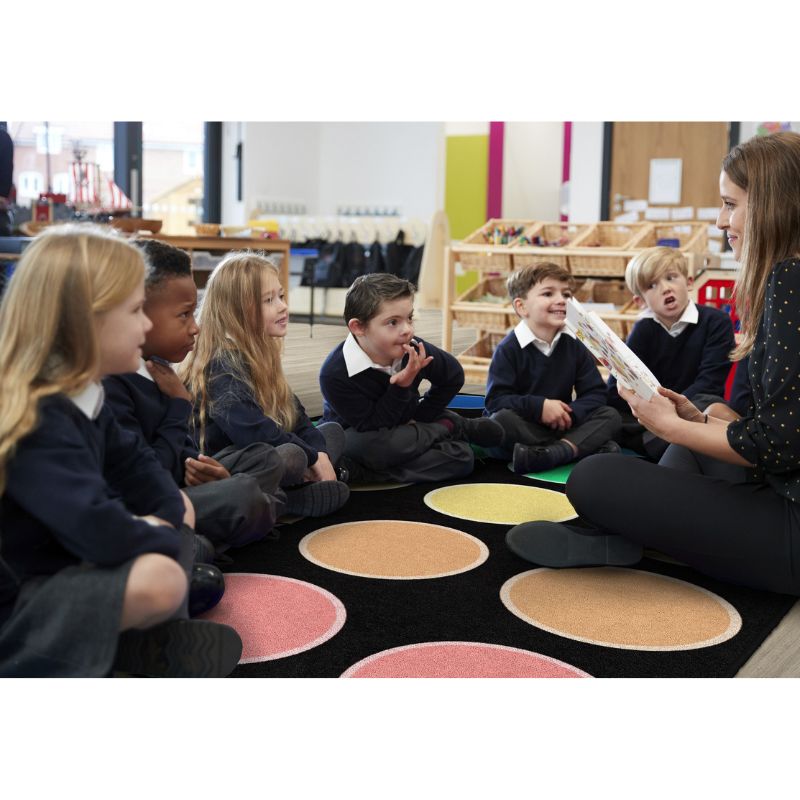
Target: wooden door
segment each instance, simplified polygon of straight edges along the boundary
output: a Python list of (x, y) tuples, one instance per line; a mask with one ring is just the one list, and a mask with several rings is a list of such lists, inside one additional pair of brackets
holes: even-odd
[(682, 163), (681, 201), (674, 206), (710, 207), (720, 205), (719, 176), (722, 160), (729, 150), (729, 122), (614, 122), (613, 129), (610, 189), (608, 201), (611, 219), (623, 212), (623, 200), (647, 200), (649, 190), (650, 158), (681, 158)]

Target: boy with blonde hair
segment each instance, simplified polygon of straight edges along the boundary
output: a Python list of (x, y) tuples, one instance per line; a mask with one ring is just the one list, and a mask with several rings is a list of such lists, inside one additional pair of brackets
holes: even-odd
[(485, 411), (505, 430), (501, 446), (489, 451), (494, 457), (511, 459), (514, 471), (521, 474), (551, 469), (595, 452), (619, 452), (619, 446), (611, 440), (619, 433), (620, 421), (618, 412), (606, 406), (605, 388), (594, 358), (586, 347), (565, 328), (566, 302), (572, 295), (572, 274), (566, 269), (548, 261), (527, 266), (511, 274), (507, 281), (508, 292), (520, 322), (498, 345), (489, 367)]
[[(713, 402), (722, 402), (726, 381), (731, 365), (729, 355), (735, 346), (733, 327), (729, 315), (711, 306), (702, 306), (690, 301), (689, 292), (692, 284), (686, 257), (675, 248), (659, 246), (642, 250), (627, 265), (625, 279), (637, 305), (643, 312), (627, 339), (627, 344), (649, 368), (661, 385), (686, 396), (702, 411)], [(622, 417), (622, 444), (657, 462), (668, 445), (638, 423), (625, 402), (618, 395), (616, 381), (612, 375), (608, 382), (608, 403), (619, 410)]]

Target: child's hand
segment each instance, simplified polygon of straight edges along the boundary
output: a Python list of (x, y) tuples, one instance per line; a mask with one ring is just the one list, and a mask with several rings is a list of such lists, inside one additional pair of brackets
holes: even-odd
[(657, 392), (672, 402), (679, 417), (687, 421), (701, 423), (705, 421), (704, 414), (698, 410), (690, 400), (684, 396), (673, 391), (660, 386)]
[(191, 395), (175, 372), (168, 366), (148, 359), (145, 363), (147, 368), (161, 392), (172, 398), (180, 398), (192, 402), (192, 397)]
[(196, 486), (204, 483), (226, 479), (232, 477), (227, 470), (221, 463), (210, 457), (203, 454), (199, 454), (198, 459), (191, 458), (187, 458), (185, 462), (185, 473), (184, 475), (186, 484), (190, 486)]
[(569, 405), (560, 400), (554, 399), (545, 399), (544, 401), (540, 420), (541, 424), (545, 425), (555, 430), (567, 430), (572, 427), (571, 409)]
[(405, 388), (409, 387), (413, 382), (418, 372), (432, 362), (433, 356), (426, 356), (424, 344), (413, 339), (410, 341), (418, 346), (416, 348), (411, 344), (402, 345), (404, 349), (408, 354), (408, 361), (406, 365), (402, 370), (391, 377), (389, 382)]
[(329, 481), (327, 480), (337, 481), (336, 473), (330, 461), (328, 454), (319, 450), (317, 461), (310, 467), (306, 471), (305, 476), (306, 480), (313, 481)]

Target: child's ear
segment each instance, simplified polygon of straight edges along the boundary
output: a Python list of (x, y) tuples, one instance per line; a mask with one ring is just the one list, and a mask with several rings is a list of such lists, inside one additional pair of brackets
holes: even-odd
[(524, 310), (523, 299), (517, 296), (512, 302), (512, 306), (515, 311), (519, 317), (522, 317), (523, 315), (522, 311)]
[(355, 336), (360, 336), (364, 335), (366, 331), (366, 327), (361, 321), (356, 318), (352, 318), (347, 322), (347, 326), (350, 332)]
[(646, 308), (646, 302), (642, 297), (638, 295), (634, 295), (633, 300), (635, 305), (638, 309), (642, 310)]

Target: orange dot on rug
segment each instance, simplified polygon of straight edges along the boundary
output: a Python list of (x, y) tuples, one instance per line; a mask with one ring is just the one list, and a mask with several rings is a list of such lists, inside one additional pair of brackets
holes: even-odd
[(341, 677), (346, 678), (559, 678), (592, 677), (586, 673), (566, 663), (534, 652), (512, 647), (474, 642), (445, 641), (421, 643), (395, 648), (377, 653), (351, 666)]
[(338, 524), (320, 529), (305, 536), (299, 544), (300, 553), (311, 562), (334, 571), (370, 578), (403, 579), (436, 578), (468, 571), (482, 564), (488, 556), (488, 549), (480, 540), (459, 530), (425, 523), (396, 520), (370, 520)]
[(703, 588), (675, 578), (640, 570), (604, 567), (555, 570), (543, 568), (527, 571), (511, 578), (501, 588), (500, 599), (512, 613), (532, 625), (564, 637), (602, 646), (626, 649), (671, 651), (696, 649), (724, 642), (737, 634), (743, 624), (737, 610), (725, 600)]
[(434, 490), (425, 495), (424, 502), (432, 509), (446, 515), (474, 521), (508, 525), (514, 525), (529, 521), (542, 520), (558, 522), (574, 518), (576, 513), (563, 492), (535, 487), (501, 483), (456, 484)]

